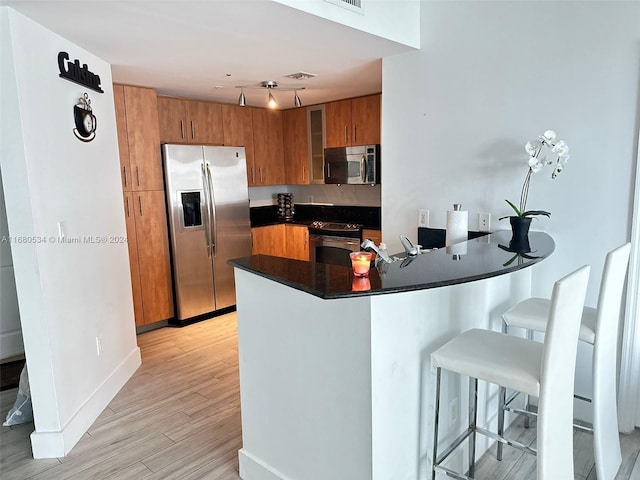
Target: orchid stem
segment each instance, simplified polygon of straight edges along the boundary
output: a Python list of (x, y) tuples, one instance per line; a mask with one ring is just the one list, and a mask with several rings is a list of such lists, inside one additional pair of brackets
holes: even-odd
[(520, 201), (520, 212), (521, 214), (525, 212), (526, 204), (528, 196), (531, 175), (533, 170), (530, 168), (529, 169), (525, 179), (522, 189)]

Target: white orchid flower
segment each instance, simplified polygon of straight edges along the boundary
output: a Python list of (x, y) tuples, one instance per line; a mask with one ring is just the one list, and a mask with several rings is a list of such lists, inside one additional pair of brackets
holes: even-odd
[(570, 155), (559, 155), (558, 160), (562, 165), (566, 165), (568, 162), (569, 157), (570, 159)]
[(546, 130), (541, 137), (541, 140), (550, 143), (554, 142), (556, 138), (556, 132), (552, 130)]
[(527, 143), (525, 146), (525, 150), (529, 155), (533, 157), (539, 151), (539, 147), (535, 145), (531, 142), (527, 142)]
[(529, 166), (533, 173), (537, 173), (538, 172), (543, 168), (544, 164), (534, 157), (530, 157), (529, 162)]
[(553, 152), (556, 153), (561, 156), (564, 155), (568, 154), (569, 150), (569, 148), (567, 144), (566, 144), (564, 140), (561, 140), (554, 145), (552, 149)]

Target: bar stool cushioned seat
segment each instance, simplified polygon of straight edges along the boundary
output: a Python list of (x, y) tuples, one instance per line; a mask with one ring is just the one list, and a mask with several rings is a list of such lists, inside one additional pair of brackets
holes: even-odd
[[(616, 387), (617, 352), (620, 310), (631, 245), (627, 243), (607, 253), (602, 276), (598, 301), (598, 308), (583, 307), (579, 339), (594, 346), (593, 367), (593, 410), (594, 454), (597, 478), (603, 480), (613, 480), (621, 463), (621, 454), (618, 429)], [(505, 326), (514, 326), (541, 332), (546, 332), (551, 302), (547, 299), (539, 298), (530, 298), (519, 303), (503, 314)]]
[[(437, 471), (461, 479), (474, 478), (475, 444), (475, 434), (480, 433), (510, 445), (516, 444), (476, 425), (477, 397), (477, 383), (478, 379), (540, 397), (537, 443), (537, 480), (573, 479), (574, 475), (573, 468), (573, 385), (580, 318), (584, 303), (590, 267), (585, 266), (556, 282), (553, 289), (547, 335), (544, 344), (498, 332), (476, 329), (469, 330), (457, 336), (431, 354), (432, 366), (436, 367), (436, 393), (432, 466), (432, 479), (435, 480)], [(469, 428), (439, 458), (438, 453), (438, 431), (441, 373), (443, 368), (469, 377), (470, 381), (470, 398)], [(469, 437), (469, 476), (462, 475), (440, 465), (460, 442)], [(518, 445), (521, 449), (531, 452), (526, 446)]]

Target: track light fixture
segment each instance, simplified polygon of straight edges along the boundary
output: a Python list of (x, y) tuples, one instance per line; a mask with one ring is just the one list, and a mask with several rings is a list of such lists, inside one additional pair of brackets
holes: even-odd
[(241, 92), (238, 103), (241, 106), (246, 106), (246, 99), (244, 93), (244, 89), (266, 89), (268, 92), (268, 106), (271, 108), (276, 108), (278, 104), (273, 92), (276, 88), (280, 91), (294, 91), (294, 101), (295, 107), (301, 107), (302, 103), (300, 98), (297, 93), (297, 91), (306, 89), (303, 87), (279, 87), (277, 82), (272, 80), (264, 81), (257, 85), (250, 85), (236, 86), (236, 88), (240, 88)]

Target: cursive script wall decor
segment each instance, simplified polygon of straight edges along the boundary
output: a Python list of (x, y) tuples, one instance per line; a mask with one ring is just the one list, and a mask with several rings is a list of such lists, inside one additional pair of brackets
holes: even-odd
[(100, 93), (104, 93), (100, 84), (101, 82), (100, 77), (89, 70), (87, 64), (80, 65), (80, 61), (77, 59), (73, 62), (69, 62), (69, 55), (67, 52), (61, 51), (58, 55), (59, 76), (70, 81), (77, 83)]

